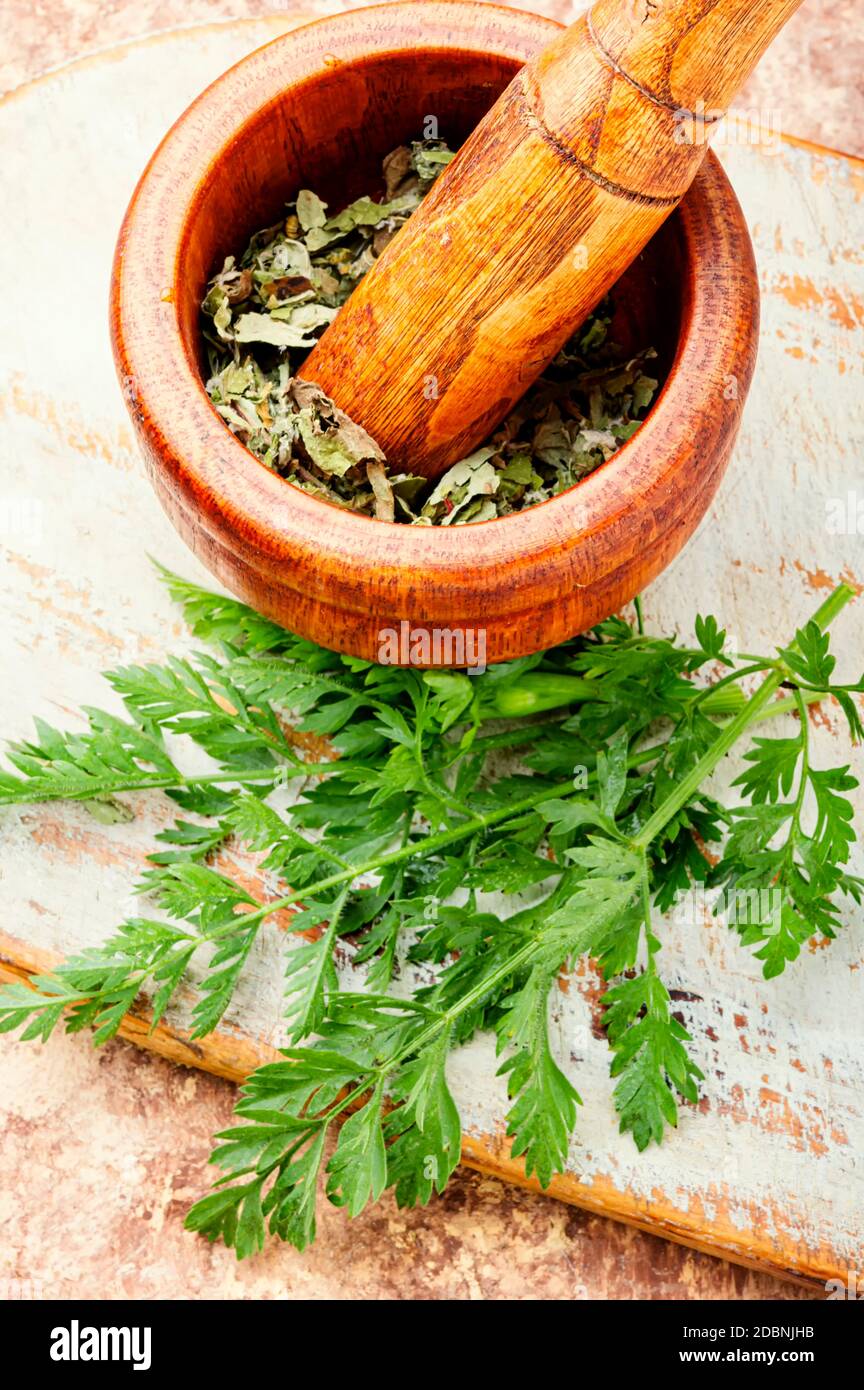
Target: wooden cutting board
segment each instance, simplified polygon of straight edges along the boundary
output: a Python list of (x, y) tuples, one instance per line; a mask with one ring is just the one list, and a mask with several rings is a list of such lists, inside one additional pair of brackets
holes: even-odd
[[(0, 537), (3, 595), (0, 732), (26, 737), (34, 714), (71, 726), (81, 703), (115, 706), (98, 670), (190, 648), (189, 637), (147, 563), (147, 552), (189, 577), (208, 580), (167, 524), (144, 478), (111, 365), (106, 329), (106, 294), (114, 236), (137, 175), (164, 130), (205, 83), (254, 47), (328, 6), (310, 4), (302, 17), (201, 26), (117, 48), (62, 68), (10, 95), (0, 106), (7, 193), (0, 208), (7, 332), (0, 339)], [(739, 1262), (811, 1282), (864, 1274), (864, 940), (862, 914), (849, 912), (845, 932), (827, 951), (812, 945), (786, 977), (767, 984), (731, 935), (703, 916), (666, 922), (662, 965), (706, 1076), (700, 1105), (683, 1110), (679, 1131), (642, 1156), (616, 1132), (605, 1042), (597, 1027), (598, 978), (584, 961), (555, 998), (553, 1034), (558, 1057), (586, 1100), (566, 1174), (551, 1189), (560, 1198)], [(839, 579), (864, 583), (864, 483), (861, 479), (864, 269), (860, 232), (864, 210), (864, 163), (751, 128), (745, 121), (733, 127), (719, 150), (748, 216), (761, 269), (764, 300), (760, 361), (733, 464), (700, 532), (644, 600), (649, 628), (689, 632), (697, 609), (715, 612), (745, 651), (784, 641)], [(165, 799), (136, 797), (136, 820), (106, 828), (72, 805), (0, 812), (0, 875), (7, 931), (0, 935), (0, 976), (14, 979), (104, 937), (136, 902), (131, 891), (157, 830), (171, 818)], [(129, 1017), (124, 1036), (174, 1059), (238, 1080), (280, 1044), (280, 962), (286, 947), (285, 921), (266, 929), (222, 1032), (192, 1044), (183, 1029), (189, 1001), (151, 1036), (142, 1017)], [(503, 1138), (504, 1095), (490, 1042), (480, 1039), (453, 1058), (452, 1084), (466, 1128), (465, 1162), (513, 1182), (525, 1181)], [(826, 763), (847, 757), (846, 739), (834, 709), (811, 714), (815, 756)], [(846, 612), (837, 625), (837, 650), (860, 660), (864, 647), (864, 603)], [(255, 863), (235, 858), (229, 867), (256, 879)], [(720, 786), (736, 775), (731, 759)]]

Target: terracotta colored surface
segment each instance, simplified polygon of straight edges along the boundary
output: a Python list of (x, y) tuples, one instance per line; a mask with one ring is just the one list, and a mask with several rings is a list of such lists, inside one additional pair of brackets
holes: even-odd
[(352, 1223), (332, 1209), (323, 1211), (317, 1245), (304, 1256), (270, 1245), (257, 1260), (238, 1265), (232, 1253), (192, 1239), (182, 1231), (182, 1215), (200, 1191), (201, 1159), (213, 1132), (229, 1122), (233, 1088), (199, 1072), (183, 1070), (121, 1043), (98, 1053), (57, 1038), (42, 1053), (4, 1042), (3, 1125), (0, 1160), (4, 1181), (0, 1201), (0, 1277), (41, 1282), (45, 1296), (97, 1298), (153, 1297), (158, 1298), (472, 1299), (675, 1298), (807, 1298), (803, 1291), (463, 1170), (457, 1171), (445, 1196), (424, 1210), (401, 1214), (389, 1198)]
[[(226, 1124), (232, 1103), (232, 1089), (199, 1074), (184, 1072), (120, 1044), (98, 1054), (60, 1038), (42, 1051), (2, 1040), (4, 1133), (0, 1142), (0, 1276), (40, 1282), (47, 1294), (280, 1297), (575, 1297), (584, 1288), (594, 1296), (799, 1297), (798, 1291), (572, 1210), (461, 1172), (446, 1196), (426, 1212), (399, 1214), (387, 1203), (350, 1225), (337, 1213), (325, 1212), (321, 1240), (310, 1256), (270, 1249), (256, 1265), (237, 1267), (231, 1255), (189, 1240), (179, 1231), (182, 1208), (200, 1189), (201, 1158), (213, 1130)], [(95, 575), (91, 597), (65, 581), (49, 585), (37, 570), (29, 578), (68, 633), (68, 657), (115, 659), (131, 648), (128, 637), (99, 609), (99, 592), (109, 575)], [(91, 8), (81, 4), (60, 36), (28, 7), (18, 61), (60, 61), (91, 25), (87, 43), (100, 45), (146, 24), (148, 7), (104, 11), (94, 28)], [(770, 269), (771, 289), (792, 305), (804, 295), (834, 315), (823, 285), (803, 286), (780, 258)], [(67, 425), (74, 444), (98, 457), (110, 448), (119, 467), (135, 467), (128, 445), (77, 433)], [(788, 566), (795, 593), (817, 591), (830, 579), (804, 558)], [(44, 827), (81, 865), (88, 861), (79, 832), (47, 821)], [(859, 72), (848, 33), (833, 54)], [(814, 350), (814, 343), (791, 336), (786, 349), (794, 359)], [(160, 650), (167, 633), (144, 634), (135, 650)], [(853, 139), (815, 127), (807, 132), (851, 148)], [(101, 874), (93, 884), (97, 896), (112, 889)], [(848, 92), (841, 72), (826, 89)], [(51, 25), (63, 22), (63, 6), (51, 10)], [(168, 22), (172, 10), (161, 4), (157, 21)], [(755, 581), (749, 569), (740, 576), (745, 589)], [(183, 20), (194, 18), (193, 7), (183, 5)], [(800, 24), (814, 7), (808, 4), (794, 23)], [(37, 401), (33, 412), (51, 428)], [(807, 109), (799, 81), (794, 94)], [(72, 660), (70, 695), (77, 680)]]

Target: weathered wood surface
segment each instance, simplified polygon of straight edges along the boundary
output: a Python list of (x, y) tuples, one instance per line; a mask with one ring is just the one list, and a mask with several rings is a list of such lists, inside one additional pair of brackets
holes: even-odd
[[(3, 643), (0, 726), (10, 736), (26, 736), (32, 714), (68, 724), (80, 703), (109, 703), (97, 669), (187, 646), (180, 622), (148, 569), (146, 550), (188, 575), (203, 577), (168, 526), (141, 472), (111, 368), (104, 314), (112, 239), (140, 164), (165, 127), (198, 89), (268, 33), (268, 26), (234, 26), (166, 38), (74, 65), (7, 99), (0, 111), (3, 143), (28, 170), (0, 214), (10, 264), (23, 268), (3, 285), (14, 334), (4, 338), (1, 387)], [(676, 990), (706, 1078), (701, 1106), (684, 1112), (679, 1133), (641, 1158), (614, 1130), (606, 1044), (591, 1030), (598, 982), (583, 964), (555, 1003), (557, 1052), (587, 1101), (560, 1194), (580, 1204), (742, 1261), (816, 1280), (860, 1270), (864, 1259), (864, 1097), (861, 917), (849, 912), (846, 933), (827, 950), (812, 948), (785, 979), (766, 985), (748, 958), (716, 924), (676, 921), (665, 928), (664, 975)], [(721, 152), (754, 231), (764, 290), (761, 358), (735, 458), (717, 500), (690, 547), (645, 596), (648, 623), (688, 630), (696, 607), (717, 611), (744, 649), (769, 645), (789, 632), (838, 578), (862, 582), (860, 447), (864, 277), (858, 232), (864, 198), (864, 165), (786, 143), (763, 152), (739, 143)], [(101, 827), (76, 808), (46, 807), (3, 813), (0, 836), (7, 974), (101, 938), (135, 902), (131, 889), (155, 831), (171, 814), (164, 802), (152, 797), (129, 826)], [(276, 925), (261, 941), (217, 1052), (206, 1045), (189, 1060), (233, 1076), (279, 1041), (279, 960), (286, 938)], [(490, 1047), (481, 1041), (454, 1060), (453, 1083), (469, 1131), (468, 1160), (513, 1179), (500, 1136), (503, 1105)], [(58, 206), (64, 207), (62, 249), (77, 273), (61, 285), (34, 281), (23, 269), (51, 265), (59, 247)], [(843, 736), (834, 712), (812, 715), (816, 757), (834, 759)], [(860, 660), (863, 616), (854, 608), (837, 624), (840, 648)], [(845, 534), (829, 527), (833, 499), (845, 504)], [(170, 1020), (177, 1055), (185, 1055), (182, 1012)]]

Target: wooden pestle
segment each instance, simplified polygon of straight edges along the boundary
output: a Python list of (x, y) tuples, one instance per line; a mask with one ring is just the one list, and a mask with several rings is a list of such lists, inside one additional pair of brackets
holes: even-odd
[(686, 192), (704, 157), (710, 133), (772, 39), (802, 0), (600, 0), (520, 71), (471, 135), (413, 216), (367, 274), (303, 365), (302, 377), (316, 382), (380, 443), (392, 468), (433, 478), (474, 449), (489, 435), (644, 246)]

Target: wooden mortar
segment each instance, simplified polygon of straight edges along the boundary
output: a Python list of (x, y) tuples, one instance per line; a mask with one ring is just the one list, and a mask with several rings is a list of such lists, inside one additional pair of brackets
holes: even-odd
[[(111, 324), (116, 366), (151, 478), (164, 508), (193, 551), (231, 591), (295, 632), (335, 649), (376, 661), (392, 631), (481, 635), (488, 663), (549, 647), (598, 621), (633, 597), (672, 560), (703, 516), (726, 467), (754, 366), (758, 328), (758, 286), (750, 241), (739, 205), (714, 155), (709, 155), (685, 198), (621, 281), (614, 336), (625, 348), (653, 343), (668, 375), (646, 422), (612, 459), (568, 492), (519, 514), (464, 527), (415, 528), (362, 517), (311, 497), (268, 470), (229, 432), (206, 396), (201, 371), (198, 308), (208, 276), (254, 232), (277, 219), (284, 204), (301, 187), (314, 188), (335, 208), (376, 187), (382, 155), (421, 131), (425, 115), (437, 113), (441, 134), (455, 145), (466, 138), (521, 66), (552, 40), (561, 26), (531, 14), (460, 0), (456, 3), (397, 3), (339, 15), (296, 30), (252, 54), (211, 85), (175, 124), (145, 170), (128, 209), (117, 246), (111, 295)], [(439, 662), (450, 665), (447, 641), (438, 641)]]

